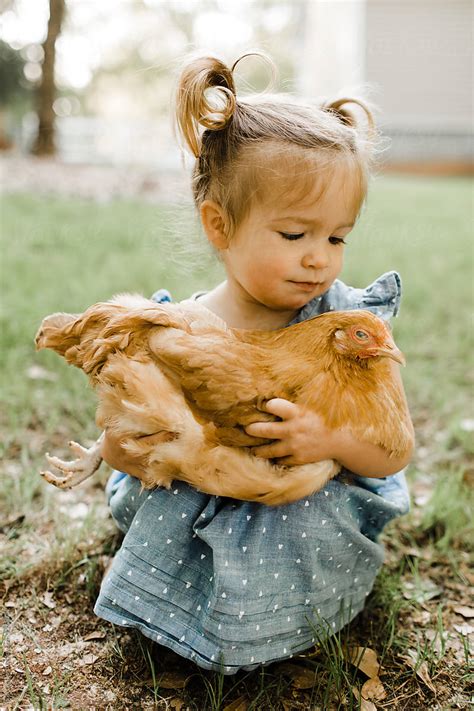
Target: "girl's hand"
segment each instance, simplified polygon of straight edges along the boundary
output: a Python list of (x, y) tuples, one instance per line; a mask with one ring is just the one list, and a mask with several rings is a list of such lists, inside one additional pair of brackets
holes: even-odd
[(356, 474), (367, 477), (382, 478), (400, 471), (409, 463), (412, 454), (411, 450), (401, 457), (392, 456), (379, 446), (355, 438), (350, 431), (345, 429), (335, 430), (328, 429), (321, 418), (315, 413), (281, 398), (276, 398), (266, 402), (266, 410), (281, 418), (281, 422), (263, 422), (250, 424), (244, 429), (249, 435), (272, 439), (276, 439), (275, 443), (255, 447), (251, 450), (254, 456), (278, 460), (278, 464), (293, 466), (333, 459), (347, 469)]
[(265, 410), (281, 418), (280, 422), (266, 422), (252, 423), (245, 428), (246, 433), (253, 436), (271, 439), (276, 439), (275, 443), (254, 447), (251, 451), (255, 456), (272, 459), (278, 459), (278, 464), (289, 465), (300, 465), (335, 458), (334, 443), (334, 433), (325, 426), (322, 418), (313, 412), (282, 398), (274, 398), (266, 403)]

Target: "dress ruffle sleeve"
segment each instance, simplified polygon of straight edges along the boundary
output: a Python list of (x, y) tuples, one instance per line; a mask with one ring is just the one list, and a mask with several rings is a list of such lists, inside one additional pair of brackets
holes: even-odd
[(291, 323), (296, 323), (317, 315), (330, 311), (361, 309), (369, 310), (378, 316), (386, 320), (398, 315), (400, 305), (402, 290), (400, 275), (394, 270), (383, 274), (365, 288), (356, 288), (346, 285), (342, 280), (336, 280), (326, 293), (312, 300), (305, 306)]

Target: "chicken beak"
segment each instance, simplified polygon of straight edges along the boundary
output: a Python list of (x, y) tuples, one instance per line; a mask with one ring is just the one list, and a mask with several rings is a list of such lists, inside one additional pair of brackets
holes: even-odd
[(406, 360), (404, 355), (398, 348), (394, 343), (386, 343), (383, 347), (377, 348), (377, 355), (387, 357), (404, 366), (406, 365)]

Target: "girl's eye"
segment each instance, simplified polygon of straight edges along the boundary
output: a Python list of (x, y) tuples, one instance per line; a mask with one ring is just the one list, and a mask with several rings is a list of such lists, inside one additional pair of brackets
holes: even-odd
[(370, 337), (368, 335), (365, 331), (359, 330), (358, 329), (355, 333), (356, 337), (360, 340), (366, 340)]
[(303, 238), (305, 233), (293, 233), (279, 232), (279, 233), (284, 239), (291, 240), (295, 240)]
[(329, 242), (334, 245), (345, 244), (346, 244), (345, 239), (340, 237), (332, 236), (329, 238)]

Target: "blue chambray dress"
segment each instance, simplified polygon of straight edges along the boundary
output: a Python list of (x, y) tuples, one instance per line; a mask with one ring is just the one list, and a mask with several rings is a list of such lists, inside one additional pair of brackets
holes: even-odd
[[(106, 488), (112, 513), (125, 538), (102, 585), (95, 609), (97, 615), (115, 624), (136, 628), (152, 640), (168, 647), (202, 667), (231, 674), (290, 657), (312, 646), (321, 638), (339, 630), (361, 611), (383, 561), (383, 547), (376, 539), (388, 521), (409, 511), (409, 496), (403, 472), (381, 479), (354, 477), (352, 485), (335, 478), (316, 494), (286, 506), (273, 507), (208, 495), (178, 481), (173, 488), (141, 492), (140, 481), (120, 472), (113, 473)], [(337, 280), (325, 294), (307, 303), (292, 324), (329, 310), (364, 308), (386, 319), (397, 314), (401, 295), (400, 277), (389, 271), (365, 289), (354, 289)], [(163, 289), (153, 296), (158, 301), (171, 300)]]

